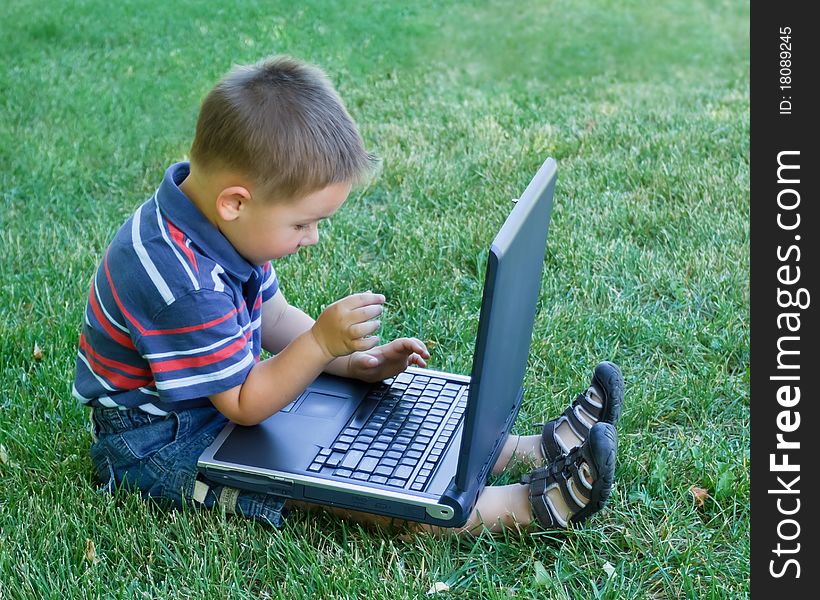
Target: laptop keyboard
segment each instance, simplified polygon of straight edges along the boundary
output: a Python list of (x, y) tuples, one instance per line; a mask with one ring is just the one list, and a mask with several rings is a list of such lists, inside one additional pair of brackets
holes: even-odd
[(433, 377), (405, 372), (379, 385), (370, 392), (332, 445), (319, 451), (308, 471), (390, 486), (418, 491), (423, 489), (433, 474), (454, 432), (463, 418), (469, 385)]

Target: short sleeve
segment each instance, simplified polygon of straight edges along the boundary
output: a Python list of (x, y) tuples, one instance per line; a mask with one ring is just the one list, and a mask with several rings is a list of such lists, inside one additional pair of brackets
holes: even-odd
[(255, 363), (250, 342), (250, 326), (243, 327), (233, 299), (227, 293), (201, 289), (177, 298), (151, 318), (150, 329), (144, 329), (134, 336), (135, 347), (149, 363), (161, 402), (173, 402), (208, 396), (225, 391), (243, 383)]
[(270, 261), (263, 266), (263, 281), (259, 291), (262, 295), (262, 302), (264, 303), (273, 297), (276, 293), (279, 287), (278, 277)]

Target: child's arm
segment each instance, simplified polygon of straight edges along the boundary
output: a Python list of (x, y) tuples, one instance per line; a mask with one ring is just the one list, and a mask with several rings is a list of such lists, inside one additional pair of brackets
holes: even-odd
[(378, 328), (379, 323), (370, 320), (381, 313), (385, 297), (378, 294), (365, 293), (349, 296), (327, 307), (310, 329), (298, 335), (276, 355), (258, 363), (251, 370), (243, 383), (229, 390), (210, 396), (211, 402), (228, 418), (241, 425), (255, 425), (276, 412), (294, 400), (334, 360), (357, 351), (369, 350), (378, 343), (378, 338), (368, 336)]

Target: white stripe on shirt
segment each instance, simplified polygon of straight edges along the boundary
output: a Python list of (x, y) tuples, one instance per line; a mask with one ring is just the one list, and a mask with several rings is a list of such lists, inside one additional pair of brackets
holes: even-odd
[(108, 311), (107, 311), (99, 293), (99, 286), (96, 280), (96, 276), (101, 272), (98, 270), (97, 274), (95, 274), (94, 291), (99, 305), (102, 311), (110, 323), (124, 332), (129, 333), (127, 327), (121, 324), (112, 317)]
[(224, 284), (219, 276), (219, 274), (226, 272), (220, 265), (216, 264), (213, 269), (211, 273), (212, 280), (214, 281), (214, 291), (219, 292), (224, 291)]
[(174, 356), (181, 356), (195, 354), (212, 350), (220, 346), (225, 345), (233, 340), (243, 336), (245, 331), (250, 327), (249, 323), (240, 329), (236, 334), (218, 341), (207, 346), (193, 349), (149, 354), (142, 355), (144, 359), (151, 360), (171, 357)]
[[(141, 212), (146, 205), (136, 210), (133, 216), (131, 232), (134, 249), (149, 277), (156, 287), (166, 304), (169, 305), (174, 301), (174, 297), (170, 289), (152, 261), (142, 243), (140, 232)], [(156, 202), (156, 192), (152, 200)]]
[(219, 371), (207, 374), (186, 377), (164, 381), (156, 381), (157, 390), (166, 390), (189, 386), (216, 381), (227, 378), (242, 370), (255, 361), (253, 354), (249, 351), (245, 358), (239, 362)]
[(104, 388), (110, 391), (118, 391), (117, 388), (112, 387), (104, 380), (95, 373), (91, 367), (89, 363), (85, 357), (81, 352), (78, 352), (78, 356), (83, 363), (85, 364), (89, 371), (98, 381)]
[(263, 283), (260, 287), (260, 293), (264, 291), (270, 287), (276, 279), (276, 275), (275, 271), (271, 265), (271, 270), (269, 276)]

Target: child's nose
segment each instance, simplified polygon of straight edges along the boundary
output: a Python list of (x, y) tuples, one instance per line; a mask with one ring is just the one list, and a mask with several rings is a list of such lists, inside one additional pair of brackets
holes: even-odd
[(308, 231), (301, 243), (302, 246), (310, 246), (314, 245), (318, 242), (319, 236), (318, 225), (313, 225)]

